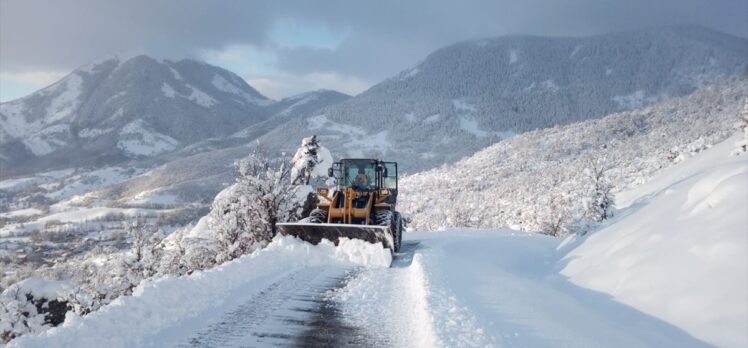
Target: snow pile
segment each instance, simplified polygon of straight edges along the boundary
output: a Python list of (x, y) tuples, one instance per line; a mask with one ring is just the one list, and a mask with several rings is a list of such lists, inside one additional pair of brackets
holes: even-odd
[(354, 327), (368, 327), (377, 322), (376, 331), (384, 333), (385, 346), (404, 347), (435, 347), (440, 342), (432, 325), (433, 319), (427, 300), (429, 293), (428, 281), (422, 265), (422, 255), (413, 255), (412, 263), (406, 267), (396, 264), (385, 272), (379, 269), (368, 269), (349, 280), (344, 288), (333, 291), (328, 294), (329, 299), (343, 304), (342, 309), (347, 323)]
[(209, 270), (182, 277), (168, 277), (143, 282), (135, 290), (133, 296), (124, 296), (98, 311), (81, 318), (69, 314), (62, 326), (49, 330), (38, 336), (24, 336), (10, 342), (9, 347), (41, 347), (60, 346), (83, 347), (121, 347), (158, 344), (148, 339), (161, 331), (197, 316), (228, 301), (238, 292), (243, 294), (264, 289), (268, 282), (300, 268), (325, 265), (347, 267), (353, 266), (374, 267), (388, 267), (391, 260), (390, 252), (382, 247), (357, 240), (342, 240), (337, 248), (330, 242), (324, 241), (315, 246), (291, 237), (278, 236), (267, 248)]
[(744, 156), (728, 156), (735, 138), (725, 141), (702, 154), (665, 171), (653, 181), (634, 190), (620, 193), (620, 207), (628, 207), (619, 219), (587, 238), (566, 257), (568, 264), (562, 271), (573, 283), (610, 294), (620, 301), (683, 328), (696, 337), (715, 345), (727, 347), (745, 347), (748, 343), (746, 332), (748, 321), (748, 239), (746, 232), (748, 221), (748, 161)]
[(25, 294), (30, 294), (37, 298), (55, 299), (64, 298), (70, 293), (74, 285), (69, 281), (62, 281), (46, 280), (36, 277), (32, 277), (18, 283), (17, 284), (20, 293)]

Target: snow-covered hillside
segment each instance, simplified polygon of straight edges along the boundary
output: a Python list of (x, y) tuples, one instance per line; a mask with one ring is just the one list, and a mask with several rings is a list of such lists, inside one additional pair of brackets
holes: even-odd
[(566, 265), (561, 273), (578, 285), (610, 294), (617, 300), (682, 328), (698, 338), (721, 347), (744, 347), (748, 345), (748, 223), (748, 155), (730, 156), (737, 138), (733, 137), (659, 174), (651, 181), (634, 189), (619, 194), (620, 216), (586, 238), (565, 257)]
[(300, 138), (312, 132), (319, 134), (331, 150), (346, 155), (378, 155), (401, 161), (401, 169), (412, 172), (455, 161), (503, 138), (530, 130), (603, 117), (610, 113), (640, 108), (665, 99), (686, 95), (698, 88), (731, 76), (744, 74), (748, 52), (746, 40), (699, 27), (677, 26), (652, 28), (637, 31), (576, 38), (512, 36), (462, 42), (435, 51), (417, 65), (344, 102), (332, 105), (310, 118), (291, 122), (261, 138), (265, 142), (283, 149), (281, 139), (289, 135)]
[(70, 314), (63, 325), (36, 336), (27, 335), (10, 342), (10, 347), (46, 347), (53, 344), (81, 347), (111, 347), (195, 345), (310, 345), (445, 346), (595, 346), (618, 347), (742, 347), (746, 346), (748, 251), (745, 229), (748, 221), (748, 156), (730, 156), (735, 139), (729, 139), (659, 174), (646, 185), (620, 193), (622, 205), (619, 216), (594, 233), (565, 240), (510, 230), (453, 229), (439, 232), (409, 232), (405, 237), (403, 251), (393, 259), (381, 246), (345, 240), (336, 248), (330, 242), (312, 246), (290, 237), (278, 237), (265, 249), (213, 269), (188, 276), (145, 281), (131, 296), (121, 298), (97, 312), (82, 318)]
[[(747, 156), (730, 156), (735, 139), (730, 139), (663, 172), (647, 184), (623, 193), (621, 215), (603, 228), (587, 236), (562, 240), (541, 235), (507, 231), (452, 230), (434, 233), (408, 233), (403, 253), (397, 255), (390, 269), (390, 254), (379, 246), (345, 240), (336, 248), (327, 242), (315, 247), (289, 237), (278, 237), (266, 249), (211, 270), (180, 278), (166, 278), (142, 283), (131, 297), (123, 297), (100, 311), (82, 318), (69, 315), (64, 325), (38, 336), (25, 336), (11, 342), (10, 347), (43, 347), (54, 344), (88, 347), (102, 346), (231, 345), (300, 344), (304, 342), (349, 343), (401, 346), (597, 346), (620, 347), (645, 346), (694, 347), (712, 344), (724, 347), (745, 347), (748, 303), (746, 298), (748, 243), (745, 232), (748, 221), (748, 164)], [(316, 327), (327, 327), (329, 336), (309, 333)], [(318, 307), (336, 309), (318, 317)]]
[(594, 167), (602, 168), (605, 179), (616, 192), (645, 183), (656, 173), (708, 148), (731, 135), (748, 95), (748, 80), (741, 79), (704, 88), (686, 97), (670, 99), (646, 108), (611, 115), (601, 119), (582, 122), (566, 126), (528, 132), (497, 143), (455, 164), (412, 175), (401, 180), (400, 207), (412, 217), (411, 227), (415, 229), (466, 226), (486, 228), (507, 227), (524, 230), (562, 233), (584, 228), (585, 216), (593, 198), (595, 182), (590, 172)]

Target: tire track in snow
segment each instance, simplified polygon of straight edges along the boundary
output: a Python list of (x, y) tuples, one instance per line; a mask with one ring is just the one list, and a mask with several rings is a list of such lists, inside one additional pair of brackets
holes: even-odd
[(374, 346), (366, 332), (356, 327), (345, 324), (340, 320), (340, 311), (324, 295), (329, 289), (342, 286), (344, 279), (353, 271), (334, 267), (310, 267), (298, 270), (272, 284), (232, 311), (225, 314), (219, 319), (183, 343), (178, 347), (221, 347), (300, 346)]

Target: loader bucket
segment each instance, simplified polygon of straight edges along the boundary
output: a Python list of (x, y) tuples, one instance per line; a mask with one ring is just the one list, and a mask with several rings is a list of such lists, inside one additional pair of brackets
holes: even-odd
[(277, 227), (280, 234), (294, 236), (310, 243), (316, 245), (323, 239), (331, 240), (337, 246), (341, 237), (363, 240), (373, 244), (380, 243), (386, 248), (393, 250), (393, 241), (391, 233), (387, 226), (326, 223), (278, 223)]

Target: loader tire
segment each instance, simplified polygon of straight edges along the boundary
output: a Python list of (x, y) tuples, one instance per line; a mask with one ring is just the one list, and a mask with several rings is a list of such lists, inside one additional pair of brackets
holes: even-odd
[(375, 213), (374, 220), (375, 218), (375, 224), (381, 226), (389, 226), (391, 225), (392, 217), (392, 211), (388, 210), (376, 210)]
[(303, 219), (307, 221), (303, 221), (305, 222), (312, 223), (327, 223), (328, 218), (328, 214), (326, 210), (320, 209), (314, 209), (307, 218)]
[(382, 226), (388, 226), (392, 233), (393, 247), (392, 245), (393, 252), (399, 252), (401, 243), (402, 234), (402, 222), (401, 217), (399, 212), (393, 212), (389, 210), (381, 210), (375, 212), (375, 224)]
[(395, 222), (393, 231), (394, 231), (393, 239), (394, 243), (394, 252), (400, 252), (402, 241), (403, 223), (400, 212), (393, 212), (393, 219)]

